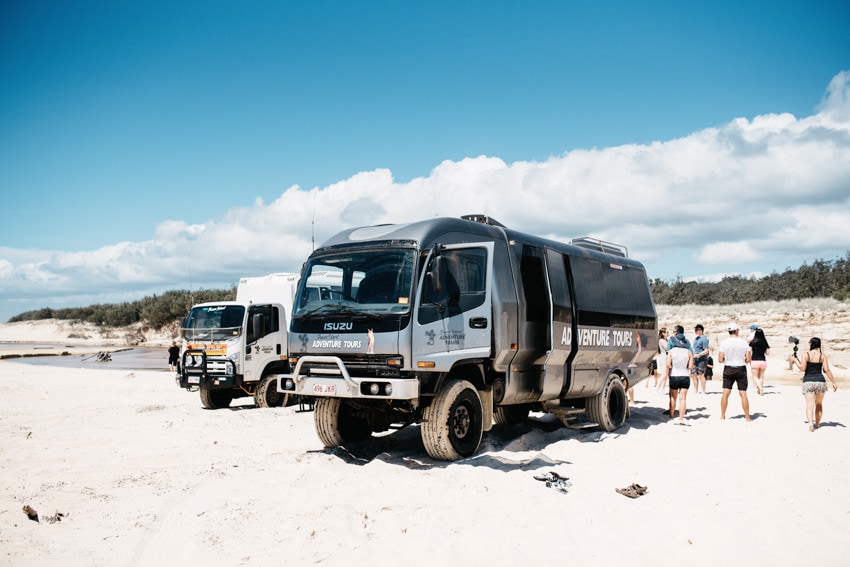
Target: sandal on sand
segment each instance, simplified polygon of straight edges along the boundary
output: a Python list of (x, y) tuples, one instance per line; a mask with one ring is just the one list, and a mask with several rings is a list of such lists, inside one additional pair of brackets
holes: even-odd
[(634, 489), (629, 487), (627, 488), (615, 488), (616, 492), (633, 499), (637, 498), (641, 495)]
[(615, 491), (621, 494), (630, 498), (634, 499), (646, 494), (648, 491), (647, 487), (634, 483), (628, 487), (624, 488), (616, 488)]

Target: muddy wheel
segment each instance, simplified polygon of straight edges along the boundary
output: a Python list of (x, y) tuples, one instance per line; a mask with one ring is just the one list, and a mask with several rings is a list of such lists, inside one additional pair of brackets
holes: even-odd
[(604, 431), (612, 431), (617, 429), (625, 423), (628, 407), (627, 394), (622, 380), (617, 375), (611, 375), (601, 393), (586, 400), (586, 406), (587, 416), (590, 421), (598, 424), (599, 428)]
[(527, 419), (529, 411), (528, 407), (524, 405), (508, 405), (506, 406), (499, 406), (494, 409), (494, 422), (499, 425), (513, 425), (521, 423)]
[(203, 407), (209, 409), (218, 409), (228, 407), (234, 398), (233, 393), (227, 389), (214, 389), (203, 387), (200, 388), (200, 397)]
[(453, 380), (446, 383), (442, 390), (425, 410), (421, 427), (422, 440), (426, 450), (432, 458), (450, 461), (473, 455), (479, 447), (483, 433), (483, 410), (481, 400), (474, 386), (469, 381)]
[(256, 387), (253, 395), (255, 403), (258, 407), (280, 407), (288, 405), (289, 398), (289, 394), (281, 393), (277, 391), (277, 382), (276, 375), (268, 375), (262, 379)]
[(372, 431), (366, 418), (356, 414), (352, 408), (337, 398), (330, 398), (320, 397), (315, 400), (314, 415), (315, 427), (319, 438), (325, 447), (336, 447), (348, 442), (362, 441), (371, 437)]

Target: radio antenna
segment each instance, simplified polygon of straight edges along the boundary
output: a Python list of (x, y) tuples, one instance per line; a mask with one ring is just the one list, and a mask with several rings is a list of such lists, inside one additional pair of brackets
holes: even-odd
[(314, 194), (314, 202), (313, 213), (311, 223), (311, 238), (312, 250), (315, 251), (315, 220), (316, 202), (317, 194)]

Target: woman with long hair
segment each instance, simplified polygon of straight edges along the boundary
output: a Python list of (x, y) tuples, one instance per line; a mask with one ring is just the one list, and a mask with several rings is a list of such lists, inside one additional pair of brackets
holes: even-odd
[(832, 384), (833, 391), (837, 391), (837, 386), (829, 365), (827, 356), (822, 352), (821, 341), (817, 336), (809, 340), (810, 350), (803, 354), (801, 361), (792, 357), (791, 362), (804, 372), (803, 378), (802, 391), (806, 401), (806, 415), (809, 426), (809, 431), (813, 431), (820, 426), (823, 412), (823, 397), (828, 390), (824, 373)]
[(764, 331), (760, 328), (756, 327), (753, 332), (753, 335), (749, 342), (751, 353), (751, 375), (756, 386), (759, 395), (764, 395), (764, 383), (767, 364), (766, 359), (766, 355), (769, 351), (770, 346), (765, 336)]

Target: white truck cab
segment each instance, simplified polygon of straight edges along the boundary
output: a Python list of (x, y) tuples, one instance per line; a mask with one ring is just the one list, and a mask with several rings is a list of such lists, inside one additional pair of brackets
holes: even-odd
[(288, 353), (288, 325), (299, 277), (295, 273), (275, 273), (264, 276), (241, 278), (237, 288), (236, 300), (204, 303), (193, 306), (181, 325), (182, 345), (177, 381), (179, 386), (188, 390), (199, 390), (203, 406), (210, 409), (227, 407), (235, 397), (253, 396), (257, 405), (263, 407), (285, 405), (294, 401), (295, 397), (277, 392), (275, 377), (289, 372)]

